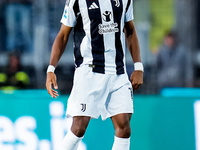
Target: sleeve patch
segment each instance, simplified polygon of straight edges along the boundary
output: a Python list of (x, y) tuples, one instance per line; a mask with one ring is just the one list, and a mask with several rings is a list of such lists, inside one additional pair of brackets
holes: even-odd
[(67, 9), (65, 9), (64, 12), (64, 18), (67, 19)]

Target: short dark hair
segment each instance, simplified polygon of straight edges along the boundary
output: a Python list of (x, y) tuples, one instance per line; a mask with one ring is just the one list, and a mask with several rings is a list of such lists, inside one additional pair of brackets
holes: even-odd
[(176, 38), (177, 36), (176, 32), (175, 31), (171, 31), (167, 33), (166, 36), (169, 37)]
[(20, 52), (17, 50), (13, 51), (8, 53), (10, 54), (7, 56), (12, 57), (18, 57), (16, 58), (20, 59)]

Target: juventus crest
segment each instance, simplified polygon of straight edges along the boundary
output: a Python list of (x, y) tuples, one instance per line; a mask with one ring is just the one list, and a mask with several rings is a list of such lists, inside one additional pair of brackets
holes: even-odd
[(115, 1), (115, 6), (118, 7), (120, 6), (120, 4), (119, 0), (112, 0)]
[(84, 112), (85, 112), (86, 108), (86, 104), (81, 104), (81, 111)]

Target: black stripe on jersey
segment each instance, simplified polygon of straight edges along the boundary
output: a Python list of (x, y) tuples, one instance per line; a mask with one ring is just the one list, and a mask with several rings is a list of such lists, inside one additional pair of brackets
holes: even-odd
[(86, 0), (88, 9), (88, 13), (90, 20), (90, 24), (91, 42), (92, 50), (93, 60), (93, 64), (95, 67), (93, 69), (94, 72), (103, 73), (105, 73), (105, 60), (104, 53), (105, 49), (104, 46), (103, 35), (102, 35), (98, 33), (98, 28), (99, 24), (102, 24), (101, 13), (99, 8), (98, 8), (96, 9), (89, 9), (90, 5), (91, 7), (92, 3), (94, 3), (99, 7), (99, 3), (98, 0)]
[(80, 12), (78, 1), (79, 0), (75, 0), (75, 2), (73, 8), (76, 18), (77, 17), (79, 12)]
[(132, 0), (128, 0), (128, 2), (126, 8), (126, 13), (128, 11), (131, 1)]
[(82, 17), (80, 13), (78, 16), (79, 10), (78, 0), (75, 1), (77, 2), (75, 2), (73, 7), (75, 14), (77, 18), (77, 22), (74, 28), (74, 54), (76, 67), (78, 67), (82, 64), (83, 60), (83, 58), (80, 51), (80, 46), (82, 41), (85, 36), (86, 35), (84, 30), (83, 27)]
[(117, 23), (118, 24), (119, 32), (116, 32), (115, 35), (115, 39), (116, 55), (116, 59), (115, 59), (117, 74), (124, 74), (125, 70), (124, 72), (124, 61), (123, 63), (124, 54), (122, 45), (121, 40), (121, 21), (123, 10), (123, 4), (122, 0), (119, 0), (120, 4), (120, 6), (118, 7), (115, 6), (115, 2), (112, 0), (111, 0), (112, 6), (114, 17), (114, 23)]

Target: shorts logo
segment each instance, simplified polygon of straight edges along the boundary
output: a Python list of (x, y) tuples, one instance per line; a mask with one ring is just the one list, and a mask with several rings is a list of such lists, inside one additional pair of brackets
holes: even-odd
[(131, 98), (133, 101), (133, 89), (131, 88), (127, 88), (130, 90), (131, 94)]
[(84, 112), (85, 112), (86, 108), (86, 104), (81, 104), (81, 111)]

